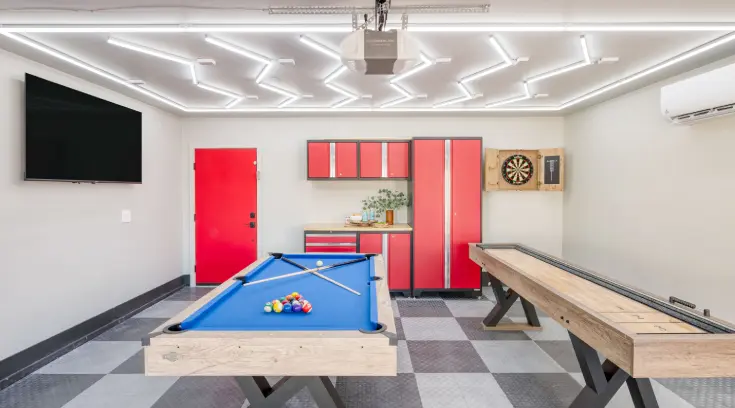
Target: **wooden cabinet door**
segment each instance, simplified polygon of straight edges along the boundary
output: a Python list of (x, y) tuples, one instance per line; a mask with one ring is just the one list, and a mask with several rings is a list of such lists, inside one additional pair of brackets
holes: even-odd
[(357, 142), (337, 142), (335, 145), (335, 178), (357, 178)]
[(450, 287), (454, 289), (479, 289), (481, 285), (481, 268), (469, 258), (469, 243), (481, 242), (481, 201), (482, 187), (481, 183), (482, 165), (482, 140), (452, 140), (451, 165), (451, 244), (450, 252), (451, 256), (450, 264), (451, 268)]
[(308, 178), (330, 178), (330, 142), (307, 142)]
[(413, 219), (414, 237), (413, 241), (414, 267), (414, 288), (422, 290), (443, 289), (445, 285), (444, 272), (444, 238), (445, 164), (445, 140), (430, 140), (420, 139), (413, 142), (412, 156), (413, 198)]
[(388, 176), (390, 178), (409, 178), (409, 142), (387, 142)]
[(359, 150), (360, 152), (360, 171), (359, 178), (382, 178), (382, 143), (370, 142), (361, 142)]
[(407, 291), (411, 289), (411, 234), (405, 233), (400, 234), (388, 234), (388, 257), (387, 261), (388, 273), (388, 285), (390, 290), (395, 291)]

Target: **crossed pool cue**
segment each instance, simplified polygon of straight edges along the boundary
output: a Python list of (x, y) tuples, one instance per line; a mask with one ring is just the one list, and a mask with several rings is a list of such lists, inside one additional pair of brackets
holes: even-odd
[(367, 260), (367, 257), (362, 257), (352, 260), (321, 267), (313, 268), (309, 268), (282, 256), (275, 256), (278, 254), (273, 254), (276, 258), (302, 269), (302, 271), (287, 274), (275, 277), (249, 282), (243, 283), (243, 286), (248, 286), (267, 282), (306, 274), (310, 273), (331, 283), (355, 294), (359, 296), (362, 294), (320, 273), (319, 272), (360, 262)]

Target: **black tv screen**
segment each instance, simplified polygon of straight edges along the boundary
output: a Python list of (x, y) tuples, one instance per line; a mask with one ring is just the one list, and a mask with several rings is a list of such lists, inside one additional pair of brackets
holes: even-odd
[(82, 182), (109, 182), (142, 183), (142, 114), (137, 111), (115, 104), (26, 73), (25, 80), (26, 122), (25, 159), (25, 179)]

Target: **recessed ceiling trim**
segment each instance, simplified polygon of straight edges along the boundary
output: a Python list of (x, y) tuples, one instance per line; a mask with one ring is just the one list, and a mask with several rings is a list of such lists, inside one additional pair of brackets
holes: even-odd
[[(238, 32), (243, 33), (348, 33), (354, 30), (350, 21), (343, 24), (92, 24), (88, 25), (18, 24), (0, 24), (0, 33), (185, 33), (189, 32), (214, 33)], [(700, 32), (735, 31), (735, 23), (725, 22), (702, 23), (696, 22), (662, 23), (647, 22), (635, 23), (565, 23), (543, 24), (529, 22), (512, 24), (469, 24), (465, 23), (451, 24), (408, 24), (407, 29), (414, 32), (484, 32), (488, 33), (501, 32), (679, 32), (683, 31)], [(389, 28), (400, 28), (400, 25), (390, 24)]]

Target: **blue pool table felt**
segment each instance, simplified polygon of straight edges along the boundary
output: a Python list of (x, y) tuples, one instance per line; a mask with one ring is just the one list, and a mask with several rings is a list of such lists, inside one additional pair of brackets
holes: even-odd
[[(376, 283), (371, 280), (375, 273), (374, 258), (364, 261), (323, 271), (322, 274), (360, 293), (359, 296), (312, 274), (306, 274), (244, 287), (240, 281), (234, 281), (221, 293), (193, 313), (181, 323), (181, 330), (236, 331), (291, 331), (374, 330), (378, 327)], [(313, 308), (312, 313), (268, 313), (263, 310), (266, 303), (285, 296), (296, 291), (310, 302)], [(246, 276), (247, 282), (266, 279), (302, 270), (282, 260), (270, 256)], [(322, 260), (325, 266), (356, 259), (364, 256), (359, 254), (285, 254), (282, 256), (309, 268), (316, 268), (316, 261)]]

